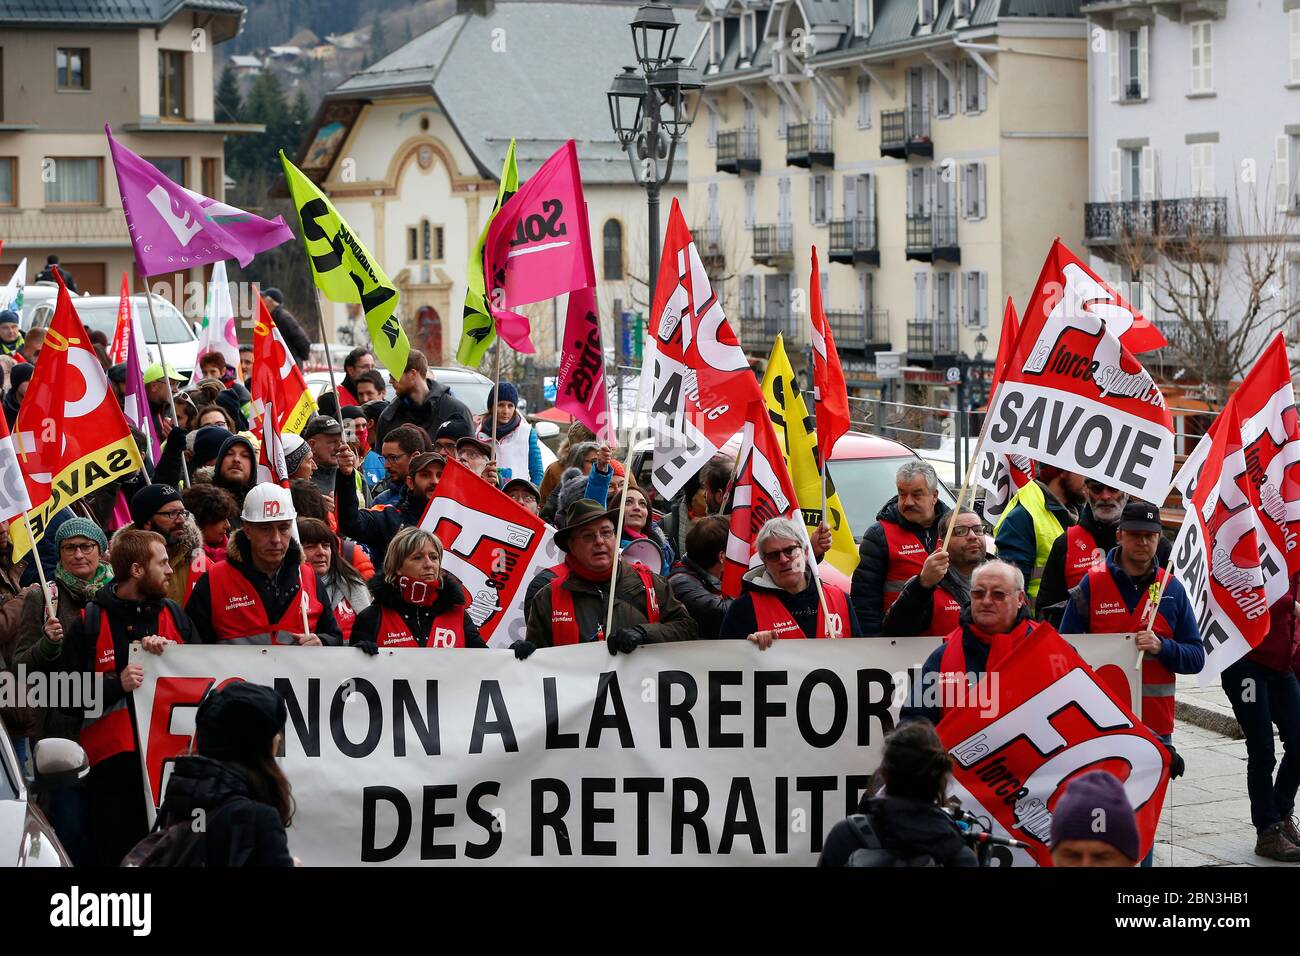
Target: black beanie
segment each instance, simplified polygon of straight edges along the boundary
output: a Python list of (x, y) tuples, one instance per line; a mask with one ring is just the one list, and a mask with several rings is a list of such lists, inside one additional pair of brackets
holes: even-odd
[(152, 517), (168, 503), (181, 501), (181, 495), (176, 488), (168, 484), (150, 484), (135, 493), (131, 499), (129, 509), (133, 522), (137, 528), (144, 529)]
[(200, 704), (196, 716), (195, 749), (200, 755), (220, 760), (268, 755), (271, 741), (285, 726), (287, 715), (286, 703), (280, 693), (271, 687), (242, 681), (237, 681), (208, 693)]
[(35, 367), (33, 363), (27, 362), (17, 362), (13, 366), (9, 373), (10, 389), (15, 389), (21, 384), (29, 381), (34, 373)]

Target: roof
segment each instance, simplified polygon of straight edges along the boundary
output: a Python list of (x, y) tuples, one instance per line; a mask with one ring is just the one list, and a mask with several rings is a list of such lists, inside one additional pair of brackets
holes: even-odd
[(263, 64), (261, 60), (255, 55), (232, 55), (228, 60), (233, 66), (243, 68), (261, 68)]
[[(516, 137), (520, 175), (526, 178), (569, 137), (576, 140), (585, 182), (629, 183), (628, 162), (611, 129), (605, 90), (623, 65), (635, 61), (630, 26), (637, 2), (524, 2), (498, 2), (487, 16), (456, 14), (333, 89), (329, 98), (375, 99), (388, 94), (433, 91), (485, 178), (498, 178), (511, 137)], [(690, 54), (701, 28), (684, 9), (677, 8), (679, 29), (674, 50)], [(675, 164), (674, 181), (685, 181), (685, 161)], [(509, 55), (489, 53), (503, 38)]]
[(38, 28), (67, 28), (73, 26), (109, 26), (132, 27), (163, 25), (183, 10), (224, 14), (237, 18), (232, 30), (216, 37), (217, 43), (238, 34), (245, 11), (244, 3), (233, 0), (5, 0), (0, 5), (0, 24)]

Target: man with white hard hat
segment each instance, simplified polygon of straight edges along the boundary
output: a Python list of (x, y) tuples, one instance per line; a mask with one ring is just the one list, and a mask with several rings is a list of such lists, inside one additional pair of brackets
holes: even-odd
[(296, 513), (289, 490), (269, 482), (256, 485), (244, 499), (241, 528), (231, 537), (228, 560), (212, 567), (196, 584), (186, 607), (201, 643), (220, 644), (296, 644), (302, 646), (343, 645), (342, 633), (327, 602), (321, 600), (326, 590), (311, 566), (304, 564), (301, 549), (293, 534)]

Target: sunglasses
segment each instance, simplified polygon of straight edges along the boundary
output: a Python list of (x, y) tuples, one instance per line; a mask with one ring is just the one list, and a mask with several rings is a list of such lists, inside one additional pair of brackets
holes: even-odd
[(792, 559), (798, 553), (803, 550), (803, 546), (799, 544), (795, 544), (782, 549), (761, 553), (762, 560), (766, 562), (782, 559)]
[(1006, 601), (1012, 596), (1013, 592), (997, 589), (992, 590), (981, 588), (973, 588), (970, 593), (973, 601), (979, 601), (987, 597), (996, 602), (1001, 603)]

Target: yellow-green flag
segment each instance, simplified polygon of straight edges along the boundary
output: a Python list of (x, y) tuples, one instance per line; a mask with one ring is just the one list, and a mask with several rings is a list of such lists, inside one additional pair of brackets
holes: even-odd
[(516, 161), (516, 143), (512, 138), (503, 167), (497, 199), (478, 240), (469, 261), (461, 338), (457, 352), (457, 362), (471, 369), (478, 366), (487, 350), (496, 340), (495, 325), (486, 305), (483, 250), (492, 220), (504, 204), (518, 189), (518, 173)]
[(404, 373), (411, 345), (395, 313), (398, 300), (397, 290), (379, 264), (318, 187), (290, 162), (281, 149), (280, 154), (292, 202), (298, 214), (304, 243), (316, 286), (331, 301), (342, 303), (360, 303), (365, 313), (370, 337), (379, 363), (397, 378)]
[[(769, 357), (762, 390), (774, 429), (783, 449), (798, 503), (811, 534), (822, 521), (822, 491), (814, 419), (808, 412), (783, 345), (783, 338), (778, 334)], [(859, 554), (841, 502), (828, 475), (825, 522), (832, 532), (832, 546), (824, 559), (846, 575), (851, 575), (858, 564)]]

